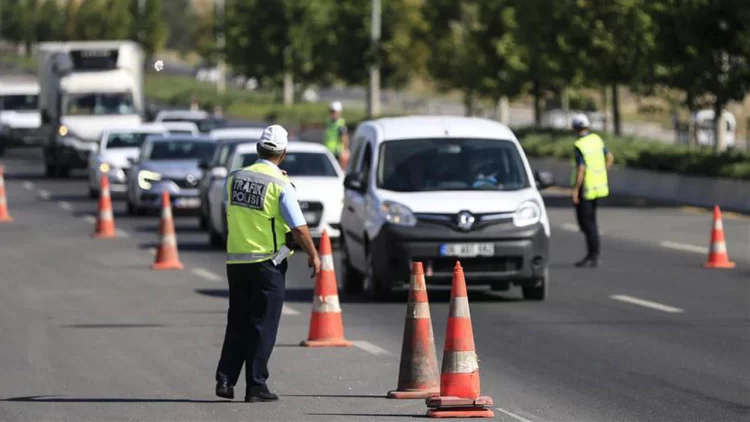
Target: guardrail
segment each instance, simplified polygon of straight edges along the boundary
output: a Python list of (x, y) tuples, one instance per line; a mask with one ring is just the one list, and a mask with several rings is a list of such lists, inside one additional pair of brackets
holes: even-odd
[[(724, 210), (750, 214), (750, 182), (741, 180), (700, 177), (679, 174), (617, 167), (615, 166), (609, 172), (610, 193), (614, 194), (640, 198), (679, 205), (690, 205), (702, 207), (712, 207), (717, 204)], [(554, 175), (556, 184), (560, 186), (568, 187), (571, 171), (571, 163), (552, 158), (543, 158), (529, 157), (529, 161), (533, 169), (548, 171)]]

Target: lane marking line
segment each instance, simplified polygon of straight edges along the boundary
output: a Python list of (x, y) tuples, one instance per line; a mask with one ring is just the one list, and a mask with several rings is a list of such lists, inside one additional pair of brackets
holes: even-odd
[(92, 215), (86, 215), (82, 217), (83, 220), (93, 224), (94, 223), (96, 223), (96, 218)]
[(292, 316), (294, 315), (298, 315), (301, 313), (285, 304), (282, 307), (282, 315), (288, 315)]
[(354, 346), (374, 355), (378, 356), (385, 355), (389, 355), (390, 353), (389, 351), (367, 341), (353, 341)]
[(631, 296), (625, 295), (611, 295), (610, 298), (615, 300), (661, 311), (669, 313), (682, 313), (685, 311), (682, 309), (666, 305), (651, 301), (636, 298)]
[(521, 422), (534, 422), (514, 413), (503, 409), (501, 408), (494, 408), (497, 410)]
[(38, 190), (38, 195), (41, 199), (46, 200), (48, 200), (50, 197), (50, 192), (46, 190), (40, 190), (39, 192)]
[(703, 254), (708, 254), (709, 250), (707, 247), (698, 246), (687, 244), (675, 242), (667, 241), (663, 241), (659, 244), (663, 247), (676, 250), (691, 252)]
[(59, 207), (67, 211), (72, 211), (72, 206), (69, 202), (63, 201), (59, 201), (61, 202), (58, 202)]
[(117, 237), (126, 238), (130, 237), (129, 236), (129, 233), (121, 229), (117, 228), (115, 229)]
[(32, 182), (28, 181), (24, 181), (22, 184), (22, 187), (27, 190), (31, 190), (34, 188), (34, 184)]
[(195, 274), (201, 277), (210, 281), (219, 281), (223, 280), (223, 278), (216, 274), (206, 269), (198, 267), (199, 268), (193, 268), (192, 271)]
[(579, 227), (575, 224), (569, 223), (565, 223), (559, 226), (564, 230), (574, 232), (579, 232)]

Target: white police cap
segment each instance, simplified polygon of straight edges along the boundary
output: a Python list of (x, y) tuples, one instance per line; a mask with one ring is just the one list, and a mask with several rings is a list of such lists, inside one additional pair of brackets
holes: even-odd
[(576, 114), (572, 119), (572, 126), (574, 129), (585, 128), (590, 128), (590, 121), (588, 117), (584, 114)]
[(342, 111), (342, 109), (343, 107), (341, 102), (339, 101), (334, 101), (330, 103), (329, 108), (332, 111), (338, 112)]
[(288, 133), (281, 125), (271, 125), (264, 129), (264, 130), (258, 143), (265, 149), (276, 152), (282, 152), (287, 148), (288, 142)]

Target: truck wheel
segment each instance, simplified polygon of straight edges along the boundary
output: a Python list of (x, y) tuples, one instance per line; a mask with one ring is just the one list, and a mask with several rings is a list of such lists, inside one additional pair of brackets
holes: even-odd
[(361, 292), (363, 288), (363, 277), (351, 264), (348, 254), (343, 233), (341, 233), (339, 240), (340, 248), (342, 255), (343, 286), (341, 286), (346, 294), (356, 294)]
[(528, 300), (541, 301), (546, 299), (548, 287), (549, 279), (549, 268), (545, 268), (543, 277), (537, 279), (535, 283), (522, 286), (522, 292), (524, 299)]

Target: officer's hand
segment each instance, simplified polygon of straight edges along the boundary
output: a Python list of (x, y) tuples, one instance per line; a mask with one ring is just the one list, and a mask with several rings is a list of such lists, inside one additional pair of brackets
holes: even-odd
[(579, 200), (579, 196), (577, 192), (575, 193), (573, 193), (572, 200), (573, 204), (578, 205), (580, 201)]
[(313, 257), (308, 257), (308, 266), (313, 269), (313, 271), (311, 275), (311, 278), (316, 278), (318, 275), (320, 271), (321, 267), (321, 262), (320, 258), (316, 253)]

